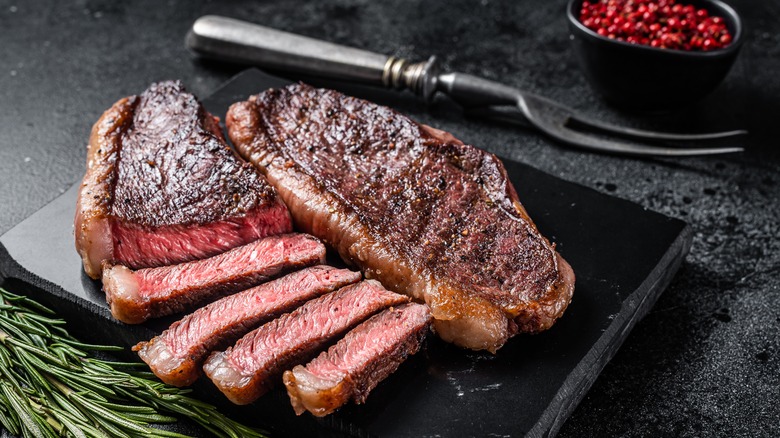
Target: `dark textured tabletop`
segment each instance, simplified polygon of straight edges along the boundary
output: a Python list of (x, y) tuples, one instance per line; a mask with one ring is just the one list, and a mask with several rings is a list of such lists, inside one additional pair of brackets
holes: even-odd
[(559, 436), (780, 436), (780, 145), (776, 135), (780, 125), (780, 1), (732, 1), (743, 16), (747, 30), (746, 44), (725, 82), (711, 95), (690, 107), (666, 114), (626, 114), (606, 105), (587, 85), (571, 52), (564, 13), (565, 1), (383, 1), (347, 0), (332, 2), (83, 1), (0, 1), (0, 235), (62, 193), (83, 175), (88, 130), (101, 113), (121, 96), (139, 93), (155, 80), (180, 78), (194, 94), (205, 95), (242, 68), (197, 61), (183, 47), (183, 37), (194, 19), (205, 14), (221, 14), (376, 51), (420, 60), (437, 53), (448, 67), (502, 81), (555, 99), (598, 118), (633, 126), (683, 131), (747, 128), (751, 136), (738, 140), (747, 150), (742, 154), (709, 158), (636, 160), (569, 150), (531, 130), (465, 118), (443, 99), (428, 109), (410, 97), (399, 102), (400, 109), (423, 122), (451, 132), (463, 140), (569, 180), (641, 204), (647, 208), (687, 221), (694, 230), (693, 248), (677, 276), (647, 317), (639, 323), (563, 428)]

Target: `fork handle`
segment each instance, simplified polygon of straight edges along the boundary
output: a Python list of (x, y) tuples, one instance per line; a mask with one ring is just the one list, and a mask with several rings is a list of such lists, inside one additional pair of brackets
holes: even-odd
[(360, 82), (375, 85), (384, 85), (383, 75), (389, 56), (331, 43), (266, 27), (235, 19), (218, 16), (204, 16), (194, 22), (186, 38), (186, 45), (195, 52), (205, 56), (239, 63), (252, 64), (272, 69)]
[(205, 16), (196, 20), (188, 33), (185, 43), (189, 49), (202, 56), (239, 63), (256, 65), (265, 68), (339, 80), (398, 89), (409, 89), (425, 99), (430, 99), (435, 91), (434, 86), (439, 67), (434, 57), (425, 62), (411, 63), (407, 60), (290, 33), (235, 19), (218, 16)]

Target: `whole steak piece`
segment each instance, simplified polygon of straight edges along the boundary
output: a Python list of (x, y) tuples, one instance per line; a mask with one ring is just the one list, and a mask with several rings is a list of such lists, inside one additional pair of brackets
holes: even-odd
[(225, 142), (216, 118), (207, 112), (193, 95), (185, 91), (181, 83), (177, 81), (152, 84), (142, 95), (122, 98), (105, 112), (93, 127), (87, 151), (87, 168), (78, 197), (75, 224), (76, 247), (82, 258), (86, 274), (95, 279), (100, 277), (103, 263), (121, 264), (134, 269), (172, 264), (211, 256), (268, 235), (291, 232), (289, 213), (275, 191), (255, 168), (234, 155)]
[(326, 241), (348, 262), (360, 267), (368, 278), (378, 278), (385, 287), (427, 303), (435, 320), (434, 329), (443, 339), (468, 348), (495, 351), (517, 332), (538, 332), (549, 328), (564, 312), (574, 291), (574, 272), (545, 237), (541, 235), (520, 202), (500, 160), (492, 154), (462, 143), (451, 135), (417, 123), (388, 108), (333, 91), (297, 84), (270, 90), (231, 106), (226, 119), (229, 135), (240, 154), (258, 166), (288, 205), (297, 227)]

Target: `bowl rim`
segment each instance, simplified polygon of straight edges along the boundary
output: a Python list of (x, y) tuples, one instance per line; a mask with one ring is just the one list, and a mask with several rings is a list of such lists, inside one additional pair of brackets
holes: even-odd
[(740, 16), (734, 8), (727, 4), (719, 0), (696, 0), (697, 3), (707, 3), (716, 7), (725, 12), (729, 17), (723, 17), (732, 21), (735, 30), (732, 42), (727, 47), (711, 51), (688, 51), (676, 49), (672, 49), (658, 48), (642, 44), (633, 44), (615, 39), (611, 39), (598, 34), (584, 25), (574, 13), (575, 9), (579, 11), (584, 0), (570, 0), (568, 4), (566, 13), (568, 21), (581, 33), (590, 38), (602, 42), (610, 43), (620, 46), (637, 50), (644, 50), (650, 53), (662, 53), (666, 55), (673, 56), (700, 58), (715, 58), (727, 56), (739, 50), (743, 41), (743, 24)]

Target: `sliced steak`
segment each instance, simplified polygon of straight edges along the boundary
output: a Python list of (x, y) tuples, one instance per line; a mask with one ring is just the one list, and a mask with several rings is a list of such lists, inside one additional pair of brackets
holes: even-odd
[(387, 309), (351, 330), (346, 336), (305, 366), (297, 365), (290, 371), (285, 371), (283, 378), (295, 412), (300, 415), (307, 410), (316, 416), (321, 417), (329, 414), (352, 399), (359, 404), (364, 403), (369, 393), (383, 380), (395, 371), (404, 360), (418, 351), (431, 323), (431, 317), (428, 306), (410, 303), (396, 308)]
[(114, 318), (126, 323), (137, 324), (153, 318), (189, 310), (228, 294), (234, 293), (296, 269), (324, 262), (326, 250), (323, 244), (314, 237), (303, 233), (267, 237), (209, 258), (168, 266), (133, 271), (122, 265), (118, 265), (105, 269), (103, 275), (103, 287)]
[(233, 403), (241, 405), (251, 403), (273, 386), (272, 380), (294, 365), (305, 362), (315, 354), (330, 340), (338, 337), (373, 314), (387, 307), (407, 302), (410, 298), (387, 291), (377, 281), (367, 280), (308, 302), (296, 310), (266, 324), (244, 336), (232, 347), (223, 352), (212, 353), (204, 364), (204, 371), (214, 383)]
[(207, 112), (193, 95), (186, 92), (181, 82), (155, 83), (142, 94), (121, 99), (105, 112), (93, 127), (87, 151), (87, 168), (78, 197), (75, 224), (76, 247), (82, 258), (85, 270), (90, 277), (99, 279), (104, 261), (125, 265), (134, 269), (172, 264), (211, 256), (268, 235), (286, 233), (292, 230), (288, 212), (275, 191), (254, 168), (234, 155), (225, 142), (216, 118)]
[(298, 84), (268, 91), (231, 106), (226, 119), (229, 135), (240, 154), (259, 167), (285, 200), (299, 229), (313, 234), (334, 247), (345, 260), (361, 268), (368, 278), (377, 278), (389, 289), (409, 295), (430, 305), (437, 333), (445, 340), (473, 349), (498, 350), (515, 332), (536, 332), (548, 329), (565, 310), (574, 290), (574, 275), (571, 268), (539, 232), (521, 204), (501, 161), (494, 155), (456, 140), (452, 135), (421, 125), (390, 109), (332, 91)]
[(295, 308), (307, 301), (360, 280), (361, 276), (358, 272), (326, 266), (315, 266), (292, 273), (278, 279), (221, 299), (201, 308), (176, 322), (160, 335), (147, 342), (140, 343), (133, 348), (159, 378), (166, 383), (177, 386), (191, 385), (201, 374), (201, 366), (208, 353), (216, 349), (225, 349), (242, 336), (259, 325)]

